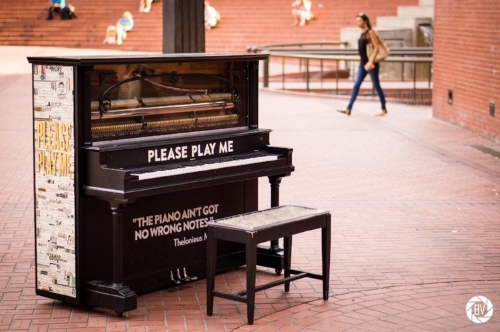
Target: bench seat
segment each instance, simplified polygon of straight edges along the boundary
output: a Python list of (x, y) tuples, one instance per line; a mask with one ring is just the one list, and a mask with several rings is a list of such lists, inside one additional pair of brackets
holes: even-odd
[[(323, 284), (323, 299), (328, 301), (329, 291), (329, 281), (331, 234), (331, 217), (328, 211), (299, 206), (288, 205), (276, 207), (266, 210), (252, 212), (220, 219), (209, 223), (207, 231), (207, 315), (212, 316), (214, 297), (219, 297), (245, 303), (247, 304), (247, 314), (248, 324), (252, 326), (254, 318), (255, 292), (284, 284), (285, 292), (289, 292), (290, 282), (306, 277), (321, 280)], [(214, 290), (215, 284), (215, 271), (217, 255), (217, 240), (227, 241), (245, 244), (246, 252), (246, 289), (236, 293), (225, 293)], [(292, 235), (314, 229), (321, 229), (322, 265), (322, 275), (291, 269), (291, 257)], [(256, 286), (257, 244), (272, 240), (284, 238), (284, 278), (262, 285)]]

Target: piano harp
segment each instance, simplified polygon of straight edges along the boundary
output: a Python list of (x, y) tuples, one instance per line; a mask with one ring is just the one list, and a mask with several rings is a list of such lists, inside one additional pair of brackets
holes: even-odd
[[(138, 294), (195, 280), (205, 275), (205, 228), (209, 220), (258, 210), (258, 177), (268, 177), (271, 190), (271, 206), (279, 206), (279, 190), (281, 179), (293, 173), (292, 149), (269, 145), (270, 130), (258, 127), (258, 64), (268, 55), (256, 54), (177, 54), (164, 55), (113, 57), (28, 57), (33, 67), (34, 160), (37, 294), (67, 302), (111, 309), (119, 314), (136, 308)], [(218, 271), (244, 265), (244, 247), (228, 243), (218, 249)], [(283, 267), (283, 256), (276, 240), (267, 248), (259, 248), (258, 265), (274, 268), (278, 274)]]

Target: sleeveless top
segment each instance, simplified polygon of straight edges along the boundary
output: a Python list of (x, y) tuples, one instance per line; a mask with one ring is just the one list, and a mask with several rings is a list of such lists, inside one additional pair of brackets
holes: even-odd
[(368, 58), (366, 50), (367, 45), (369, 42), (367, 38), (367, 36), (370, 30), (366, 30), (368, 31), (363, 32), (358, 40), (358, 52), (361, 59), (360, 60), (363, 65), (367, 63), (369, 59)]

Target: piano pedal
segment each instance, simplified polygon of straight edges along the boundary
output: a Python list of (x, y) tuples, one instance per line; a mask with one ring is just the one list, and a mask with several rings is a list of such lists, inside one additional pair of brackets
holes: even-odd
[(181, 270), (177, 269), (177, 276), (178, 280), (180, 280), (184, 282), (189, 282), (190, 280), (190, 278), (186, 278), (185, 276), (183, 277), (181, 277), (180, 271)]
[(176, 284), (177, 285), (178, 285), (182, 282), (180, 280), (176, 280), (174, 277), (173, 271), (171, 269), (170, 274), (170, 280)]
[(186, 268), (184, 266), (183, 271), (183, 278), (189, 280), (189, 281), (193, 281), (198, 280), (198, 277), (191, 277), (187, 276)]

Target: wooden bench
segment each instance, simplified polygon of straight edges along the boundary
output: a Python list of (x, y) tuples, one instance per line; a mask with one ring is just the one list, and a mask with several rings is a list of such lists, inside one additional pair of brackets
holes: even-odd
[[(254, 318), (255, 292), (284, 284), (285, 293), (289, 291), (291, 281), (297, 280), (306, 277), (323, 281), (323, 299), (327, 301), (329, 294), (329, 281), (331, 234), (331, 217), (328, 211), (298, 206), (279, 206), (274, 208), (223, 218), (209, 223), (207, 230), (207, 315), (212, 317), (214, 297), (219, 297), (245, 303), (247, 304), (247, 314), (248, 324), (252, 326)], [(217, 246), (218, 240), (242, 243), (246, 245), (246, 289), (235, 293), (225, 293), (214, 290)], [(321, 227), (322, 269), (322, 274), (320, 275), (299, 270), (291, 269), (291, 257), (292, 235)], [(279, 280), (256, 286), (257, 244), (284, 237), (284, 278)]]

